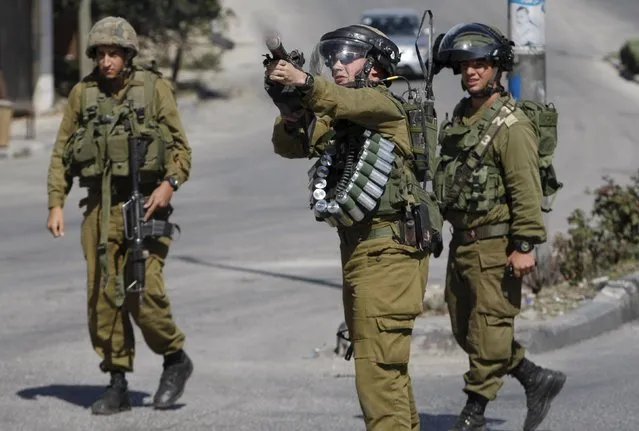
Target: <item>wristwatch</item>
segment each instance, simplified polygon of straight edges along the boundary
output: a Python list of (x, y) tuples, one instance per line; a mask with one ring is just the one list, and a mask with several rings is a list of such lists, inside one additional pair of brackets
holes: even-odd
[(513, 242), (516, 250), (521, 253), (528, 253), (532, 251), (534, 247), (534, 245), (530, 242), (526, 240), (514, 240)]
[(178, 180), (176, 178), (171, 176), (168, 176), (164, 178), (164, 181), (167, 181), (174, 191), (177, 191), (179, 184)]
[(309, 73), (308, 74), (307, 72), (305, 81), (303, 85), (297, 87), (301, 92), (305, 92), (311, 90), (314, 84), (314, 80), (313, 76)]

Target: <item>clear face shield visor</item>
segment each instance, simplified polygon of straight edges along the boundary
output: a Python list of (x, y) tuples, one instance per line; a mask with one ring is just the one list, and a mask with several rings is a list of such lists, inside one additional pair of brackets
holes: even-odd
[(319, 42), (313, 50), (310, 61), (310, 73), (316, 75), (320, 75), (328, 78), (332, 78), (332, 69), (338, 61), (343, 65), (347, 65), (358, 59), (365, 58), (370, 50), (371, 46), (367, 43), (346, 39), (333, 39)]

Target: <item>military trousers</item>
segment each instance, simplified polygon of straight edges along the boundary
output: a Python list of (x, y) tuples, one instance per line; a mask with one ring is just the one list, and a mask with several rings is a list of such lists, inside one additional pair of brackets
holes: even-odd
[(501, 237), (480, 240), (470, 244), (462, 245), (452, 241), (447, 266), (445, 296), (450, 316), (452, 330), (458, 344), (469, 355), (469, 370), (464, 376), (465, 386), (463, 391), (480, 394), (490, 400), (494, 400), (503, 383), (502, 377), (516, 367), (525, 355), (525, 350), (514, 338), (514, 318), (520, 312), (522, 280), (506, 273), (507, 258), (510, 252), (508, 237)]
[(423, 310), (423, 300), (428, 274), (428, 257), (414, 248), (400, 244), (391, 237), (385, 237), (361, 240), (361, 232), (340, 232), (343, 282), (343, 302), (345, 317), (353, 349), (356, 388), (367, 431), (384, 431), (419, 430), (420, 422), (413, 395), (411, 381), (408, 371), (412, 333), (415, 319)]
[(89, 195), (88, 202), (81, 228), (81, 241), (87, 268), (88, 327), (92, 346), (101, 359), (100, 369), (105, 372), (120, 370), (127, 372), (133, 371), (135, 351), (135, 341), (131, 318), (139, 328), (146, 343), (153, 352), (164, 355), (179, 351), (184, 346), (185, 336), (173, 320), (169, 298), (165, 290), (163, 275), (163, 267), (169, 249), (170, 239), (166, 237), (145, 240), (145, 247), (149, 253), (146, 261), (145, 284), (141, 302), (138, 293), (127, 293), (123, 306), (116, 306), (116, 277), (120, 274), (126, 274), (124, 234), (123, 229), (122, 202), (114, 203), (110, 210), (107, 247), (108, 271), (107, 283), (103, 285), (98, 249), (101, 228), (100, 195)]

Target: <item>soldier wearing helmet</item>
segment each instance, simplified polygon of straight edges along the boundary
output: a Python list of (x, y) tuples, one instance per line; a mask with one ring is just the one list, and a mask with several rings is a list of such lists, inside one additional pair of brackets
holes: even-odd
[(284, 61), (273, 61), (266, 68), (265, 77), (267, 81), (295, 87), (303, 109), (276, 118), (272, 138), (275, 152), (285, 158), (317, 158), (309, 174), (309, 206), (316, 220), (336, 229), (340, 241), (343, 281), (343, 304), (346, 324), (351, 344), (345, 359), (354, 358), (356, 387), (367, 431), (420, 429), (408, 369), (412, 331), (416, 316), (422, 313), (430, 253), (415, 238), (412, 204), (428, 205), (438, 214), (434, 197), (422, 189), (416, 176), (406, 114), (402, 105), (388, 89), (399, 59), (398, 47), (378, 29), (362, 25), (351, 25), (324, 34), (313, 52), (310, 74)]
[(434, 186), (444, 217), (453, 227), (448, 260), (445, 295), (455, 339), (469, 356), (470, 369), (464, 376), (467, 402), (451, 431), (474, 431), (485, 430), (484, 410), (488, 402), (495, 399), (506, 375), (511, 375), (523, 385), (528, 400), (524, 431), (535, 431), (547, 414), (551, 402), (563, 387), (566, 377), (563, 373), (539, 367), (525, 357), (525, 350), (514, 338), (514, 320), (520, 309), (523, 277), (535, 268), (534, 246), (547, 240), (541, 210), (542, 193), (539, 173), (538, 138), (533, 125), (501, 83), (502, 73), (513, 69), (513, 45), (497, 28), (477, 23), (457, 25), (437, 38), (434, 58), (437, 68), (451, 68), (455, 74), (460, 74), (462, 87), (469, 95), (456, 106), (451, 121), (441, 127), (439, 142), (441, 150)]
[(132, 372), (135, 352), (132, 318), (140, 329), (148, 346), (164, 358), (164, 367), (153, 402), (156, 409), (169, 408), (182, 394), (193, 369), (192, 362), (183, 350), (185, 336), (173, 319), (169, 301), (164, 287), (163, 266), (171, 241), (170, 231), (155, 232), (143, 240), (147, 257), (144, 289), (142, 295), (129, 292), (128, 253), (124, 236), (123, 204), (132, 196), (132, 180), (129, 174), (129, 137), (146, 138), (146, 151), (140, 171), (140, 192), (145, 196), (144, 220), (157, 222), (158, 226), (173, 226), (168, 222), (172, 209), (170, 202), (173, 194), (189, 177), (191, 162), (191, 150), (183, 129), (171, 86), (157, 71), (135, 66), (132, 61), (139, 51), (138, 38), (132, 26), (124, 18), (108, 17), (95, 23), (89, 34), (86, 55), (95, 61), (96, 67), (71, 90), (50, 160), (47, 185), (49, 213), (47, 227), (56, 238), (64, 235), (63, 207), (75, 177), (79, 177), (79, 186), (87, 189), (87, 196), (79, 202), (85, 207), (81, 233), (81, 241), (87, 267), (88, 313), (90, 338), (95, 351), (102, 360), (99, 367), (102, 372), (110, 373), (111, 380), (102, 396), (92, 404), (92, 413), (105, 415), (132, 409), (125, 373)]

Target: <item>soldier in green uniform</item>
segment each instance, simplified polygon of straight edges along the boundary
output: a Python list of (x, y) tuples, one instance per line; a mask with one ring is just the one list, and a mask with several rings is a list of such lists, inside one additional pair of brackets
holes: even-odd
[(468, 401), (452, 431), (485, 430), (484, 410), (488, 401), (495, 399), (502, 384), (502, 377), (508, 374), (515, 377), (525, 388), (528, 409), (524, 427), (525, 431), (534, 431), (547, 415), (551, 402), (563, 387), (566, 377), (563, 373), (542, 368), (525, 358), (525, 349), (514, 340), (514, 319), (520, 310), (522, 277), (532, 271), (535, 265), (534, 246), (547, 240), (541, 212), (542, 193), (539, 174), (538, 139), (531, 122), (500, 83), (502, 73), (511, 70), (513, 59), (512, 43), (496, 29), (482, 24), (458, 24), (440, 38), (435, 60), (439, 67), (448, 67), (461, 76), (462, 88), (470, 94), (456, 106), (451, 121), (440, 129), (440, 156), (435, 177), (434, 188), (443, 209), (441, 214), (452, 224), (453, 231), (447, 270), (445, 294), (454, 335), (469, 357), (470, 368), (464, 377)]
[(437, 207), (434, 197), (424, 191), (416, 178), (406, 115), (401, 105), (389, 91), (387, 78), (393, 76), (399, 57), (398, 47), (378, 30), (363, 25), (352, 25), (324, 34), (312, 57), (311, 75), (283, 60), (270, 62), (265, 73), (267, 85), (294, 85), (298, 109), (283, 113), (276, 118), (272, 138), (275, 153), (286, 158), (318, 158), (309, 172), (310, 206), (316, 220), (336, 228), (340, 241), (343, 282), (343, 306), (354, 358), (356, 387), (367, 430), (381, 431), (416, 430), (420, 428), (408, 368), (414, 319), (423, 311), (423, 300), (428, 273), (429, 250), (416, 242), (411, 213), (408, 209), (412, 203)]
[(192, 362), (183, 349), (186, 337), (173, 320), (169, 299), (164, 286), (163, 268), (171, 240), (170, 233), (163, 231), (144, 240), (144, 247), (148, 255), (145, 265), (145, 285), (141, 295), (127, 292), (127, 250), (124, 234), (123, 204), (131, 196), (132, 182), (129, 172), (128, 137), (150, 136), (140, 173), (140, 191), (145, 196), (144, 220), (158, 222), (158, 226), (170, 226), (168, 219), (172, 209), (170, 203), (173, 193), (188, 179), (191, 165), (191, 151), (184, 133), (171, 86), (157, 72), (133, 65), (132, 61), (138, 52), (138, 38), (128, 21), (118, 17), (108, 17), (96, 22), (89, 34), (86, 55), (97, 63), (95, 69), (72, 88), (51, 157), (48, 175), (48, 228), (56, 238), (64, 235), (63, 207), (74, 177), (79, 177), (79, 186), (87, 188), (87, 196), (79, 204), (85, 206), (81, 231), (81, 242), (87, 266), (88, 325), (92, 345), (101, 359), (100, 370), (111, 375), (110, 383), (101, 397), (92, 406), (93, 414), (112, 414), (132, 408), (125, 373), (132, 372), (135, 350), (133, 329), (130, 318), (138, 325), (148, 346), (164, 358), (163, 371), (153, 402), (155, 409), (169, 408), (182, 395), (186, 382), (193, 370)]

